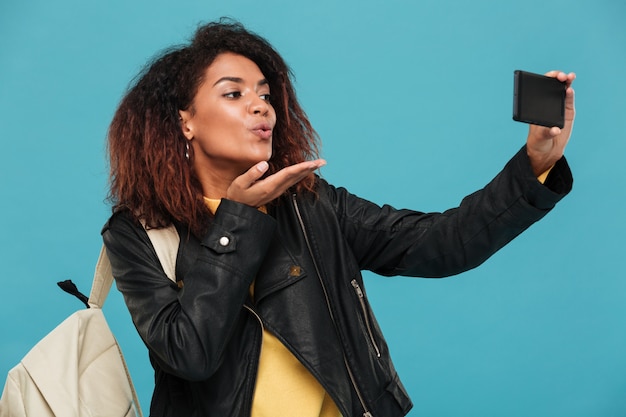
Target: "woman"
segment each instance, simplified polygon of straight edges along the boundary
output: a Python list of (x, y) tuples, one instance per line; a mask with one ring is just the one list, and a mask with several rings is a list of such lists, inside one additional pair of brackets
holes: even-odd
[[(571, 189), (571, 175), (563, 154), (574, 120), (573, 74), (548, 73), (568, 84), (566, 126), (562, 129), (531, 126), (526, 145), (484, 189), (465, 198), (459, 208), (432, 214), (376, 206), (322, 180), (313, 173), (326, 162), (317, 158), (316, 135), (297, 101), (285, 62), (265, 40), (236, 24), (222, 21), (200, 27), (191, 43), (165, 52), (147, 68), (122, 100), (109, 129), (113, 215), (102, 231), (115, 277), (139, 333), (148, 349), (155, 372), (155, 388), (150, 409), (151, 416), (403, 416), (412, 405), (392, 365), (387, 346), (366, 299), (360, 270), (370, 270), (383, 275), (438, 277), (456, 274), (476, 266), (548, 212)], [(165, 274), (141, 222), (149, 229), (174, 225), (181, 239), (176, 261), (176, 286)]]

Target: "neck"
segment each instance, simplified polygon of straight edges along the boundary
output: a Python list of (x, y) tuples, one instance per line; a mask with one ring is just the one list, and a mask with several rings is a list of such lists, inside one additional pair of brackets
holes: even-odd
[(221, 169), (218, 167), (213, 166), (209, 168), (205, 165), (201, 164), (196, 164), (195, 169), (196, 173), (201, 184), (204, 196), (211, 199), (220, 199), (226, 197), (228, 188), (229, 188), (234, 180), (242, 174), (246, 170), (235, 170), (232, 166), (227, 169)]
[(227, 191), (233, 181), (237, 177), (222, 175), (216, 172), (210, 172), (202, 171), (197, 173), (201, 184), (204, 196), (211, 199), (220, 199), (226, 197)]

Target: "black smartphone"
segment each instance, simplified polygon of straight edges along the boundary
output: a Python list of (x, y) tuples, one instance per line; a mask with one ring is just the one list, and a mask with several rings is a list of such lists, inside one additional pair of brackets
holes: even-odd
[(516, 121), (550, 127), (556, 126), (560, 128), (564, 126), (566, 83), (562, 82), (555, 78), (519, 70), (514, 71), (514, 92), (513, 119)]

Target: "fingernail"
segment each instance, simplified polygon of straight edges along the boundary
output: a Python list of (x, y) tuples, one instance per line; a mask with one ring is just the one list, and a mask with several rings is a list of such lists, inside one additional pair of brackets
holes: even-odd
[(257, 169), (261, 172), (265, 172), (268, 169), (269, 165), (266, 161), (263, 161), (256, 165)]
[(316, 169), (319, 168), (320, 168), (326, 165), (326, 161), (324, 160), (318, 160), (320, 161), (315, 161), (314, 166)]

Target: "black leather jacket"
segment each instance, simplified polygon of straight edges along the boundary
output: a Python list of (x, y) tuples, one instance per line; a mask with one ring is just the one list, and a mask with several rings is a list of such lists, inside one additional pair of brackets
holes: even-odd
[[(169, 416), (249, 416), (264, 327), (277, 336), (319, 381), (335, 401), (344, 416), (392, 417), (405, 415), (413, 406), (393, 367), (385, 341), (368, 303), (360, 271), (368, 269), (378, 274), (435, 277), (453, 275), (476, 266), (548, 212), (571, 188), (571, 174), (564, 158), (556, 164), (544, 186), (538, 183), (531, 171), (523, 148), (487, 187), (465, 198), (459, 208), (432, 214), (376, 206), (320, 179), (317, 197), (311, 195), (286, 197), (266, 214), (244, 205), (223, 199), (208, 233), (198, 241), (183, 226), (177, 226), (181, 239), (176, 268), (177, 279), (185, 281), (181, 290), (166, 277), (145, 231), (126, 211), (114, 214), (102, 231), (118, 288), (122, 292), (134, 322), (147, 347), (156, 373), (156, 385), (150, 411), (152, 417)], [(249, 286), (255, 281), (255, 300), (250, 299)]]

